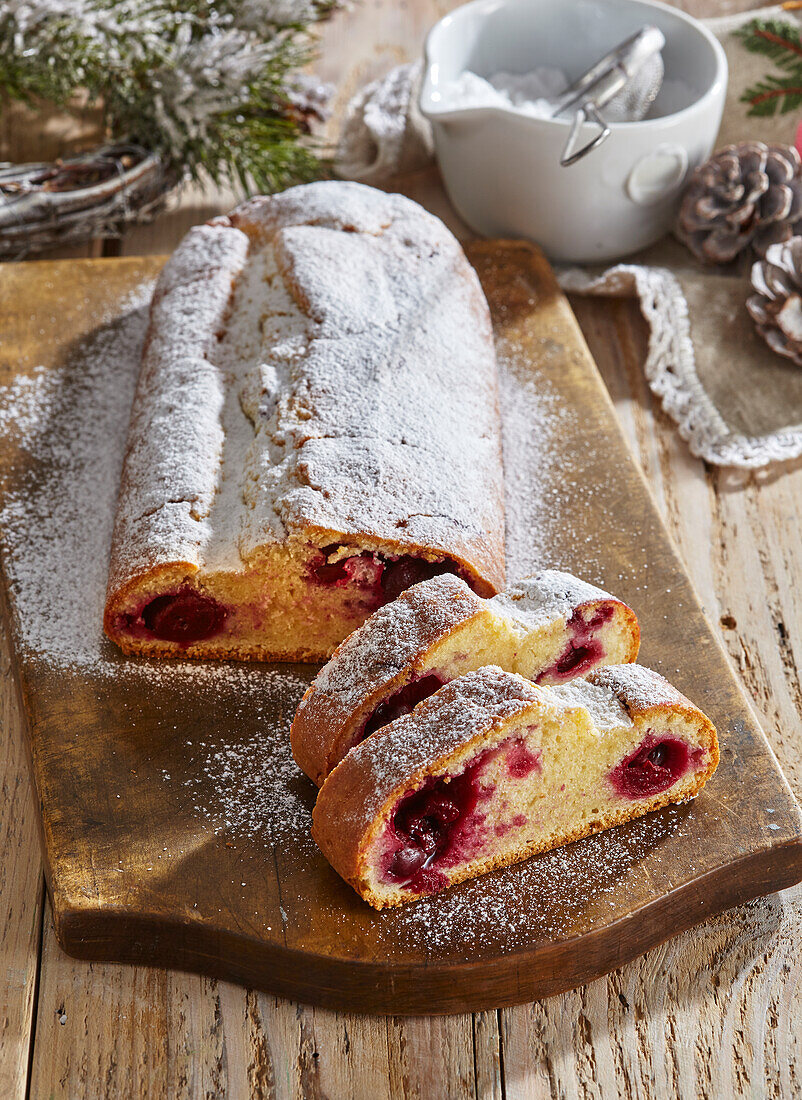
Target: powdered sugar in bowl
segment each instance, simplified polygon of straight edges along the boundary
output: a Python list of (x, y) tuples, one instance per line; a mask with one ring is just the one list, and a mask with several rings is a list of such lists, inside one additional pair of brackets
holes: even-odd
[[(576, 262), (609, 261), (651, 244), (671, 228), (686, 176), (710, 154), (720, 123), (727, 83), (727, 62), (721, 45), (703, 25), (683, 13), (653, 0), (474, 0), (442, 19), (427, 36), (421, 110), (432, 123), (438, 160), (447, 191), (456, 209), (471, 227), (485, 236), (530, 238), (540, 244), (554, 260)], [(571, 82), (604, 54), (647, 24), (658, 28), (665, 37), (663, 83), (644, 119), (612, 123), (609, 139), (569, 168), (559, 164), (572, 119), (547, 117), (536, 91), (542, 86), (549, 95), (562, 70)], [(598, 130), (588, 122), (581, 127), (580, 144), (590, 140)], [(486, 82), (498, 74), (508, 74), (494, 81), (495, 89)]]

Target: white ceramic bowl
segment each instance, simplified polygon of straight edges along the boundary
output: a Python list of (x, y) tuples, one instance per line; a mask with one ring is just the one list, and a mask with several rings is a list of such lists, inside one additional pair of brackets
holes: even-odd
[[(686, 175), (710, 154), (721, 122), (727, 79), (727, 62), (721, 45), (702, 24), (679, 11), (651, 0), (474, 0), (439, 21), (427, 38), (420, 110), (432, 123), (438, 160), (447, 191), (456, 209), (474, 230), (483, 235), (534, 239), (555, 260), (577, 262), (610, 261), (649, 245), (671, 228)], [(690, 106), (660, 117), (613, 125), (608, 141), (571, 167), (561, 167), (559, 162), (571, 119), (538, 119), (504, 107), (445, 108), (441, 90), (467, 69), (487, 78), (500, 70), (521, 74), (543, 64), (562, 68), (572, 81), (602, 55), (648, 23), (657, 26), (665, 36), (664, 60), (666, 81), (682, 81), (692, 89)], [(580, 134), (581, 145), (598, 131), (587, 123)]]

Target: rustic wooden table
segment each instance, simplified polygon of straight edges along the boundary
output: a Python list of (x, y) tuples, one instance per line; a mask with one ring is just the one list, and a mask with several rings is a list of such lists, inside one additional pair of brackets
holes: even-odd
[[(6, 642), (2, 637), (0, 707), (0, 847), (5, 857), (0, 865), (0, 1097), (74, 1098), (155, 1096), (309, 1098), (460, 1097), (792, 1097), (802, 1095), (802, 965), (798, 943), (802, 935), (802, 888), (728, 912), (585, 988), (529, 1006), (450, 1018), (372, 1018), (322, 1011), (186, 973), (74, 962), (56, 944), (44, 888), (35, 817)], [(712, 621), (718, 624), (730, 657), (754, 700), (777, 755), (798, 797), (802, 792), (802, 689), (802, 462), (761, 475), (711, 468), (691, 456), (642, 377), (646, 326), (630, 302), (575, 301), (576, 311), (624, 426)], [(365, 79), (418, 52), (425, 31), (454, 0), (367, 0), (326, 28), (321, 72), (337, 83), (340, 104)], [(232, 205), (232, 196), (186, 194), (177, 210), (124, 240), (122, 254), (169, 252), (190, 225)], [(20, 111), (0, 114), (0, 158), (51, 156), (63, 130), (57, 117), (31, 126)], [(681, 6), (701, 16), (755, 6), (742, 0), (686, 0)], [(430, 176), (416, 181), (419, 197), (436, 196)], [(101, 255), (105, 245), (97, 242), (70, 255)]]

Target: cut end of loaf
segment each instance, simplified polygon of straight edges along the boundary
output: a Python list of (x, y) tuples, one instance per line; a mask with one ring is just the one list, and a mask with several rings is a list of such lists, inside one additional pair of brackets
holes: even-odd
[(427, 558), (331, 544), (320, 546), (310, 544), (291, 550), (270, 547), (256, 557), (248, 569), (199, 574), (194, 570), (175, 568), (155, 571), (110, 599), (105, 618), (106, 632), (125, 652), (156, 656), (174, 655), (197, 658), (235, 657), (287, 660), (323, 660), (376, 609), (388, 603), (414, 583), (445, 572), (464, 573), (478, 589), (487, 592), (490, 586), (458, 563), (446, 558)]

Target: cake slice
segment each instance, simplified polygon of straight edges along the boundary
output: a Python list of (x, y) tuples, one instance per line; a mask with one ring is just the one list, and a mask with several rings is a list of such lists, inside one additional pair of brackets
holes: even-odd
[(417, 581), (451, 571), (482, 596), (493, 595), (504, 583), (504, 494), (495, 356), (488, 307), (478, 280), (455, 238), (440, 221), (406, 198), (348, 182), (326, 181), (255, 199), (189, 233), (165, 267), (155, 290), (130, 428), (114, 531), (104, 625), (107, 633), (126, 653), (201, 658), (320, 660), (377, 608)]
[(632, 664), (599, 669), (586, 679), (555, 687), (539, 687), (519, 676), (491, 666), (464, 675), (354, 748), (330, 774), (320, 791), (313, 815), (312, 836), (336, 871), (374, 908), (395, 906), (645, 814), (664, 805), (693, 798), (716, 769), (719, 756), (715, 727), (693, 704), (654, 671)]
[(292, 725), (291, 742), (296, 762), (318, 786), (349, 749), (454, 678), (491, 663), (538, 683), (562, 683), (601, 665), (635, 661), (639, 645), (639, 626), (634, 612), (617, 598), (567, 573), (547, 569), (522, 580), (490, 599), (481, 598), (460, 578), (447, 574), (416, 585), (376, 612), (340, 646), (306, 692)]

